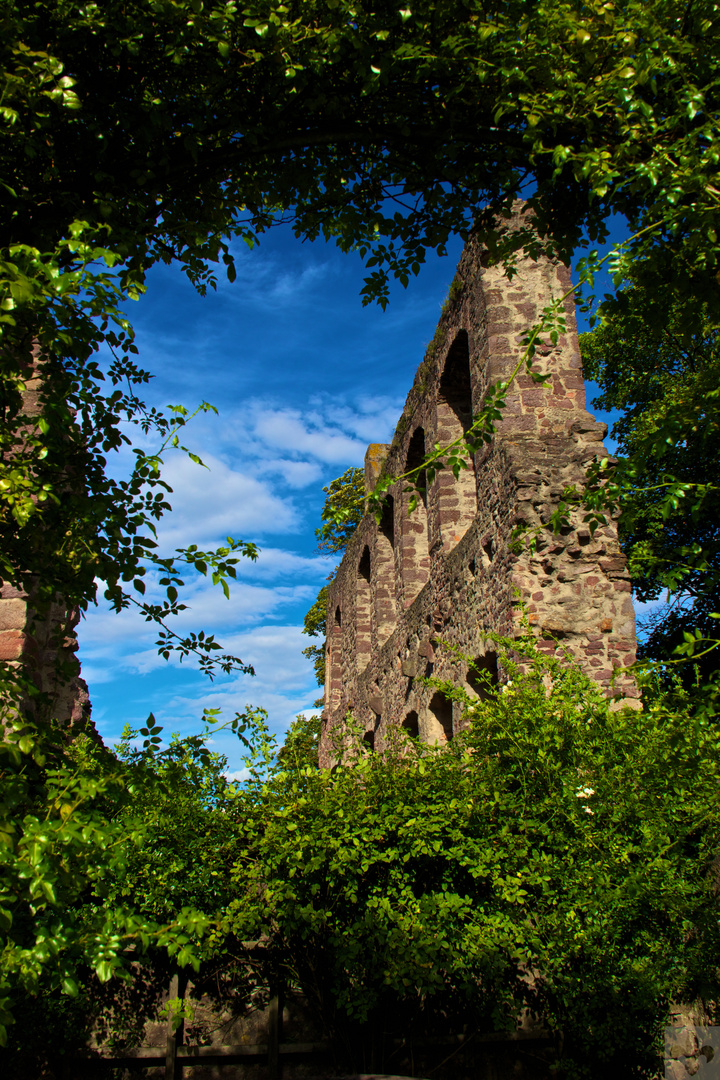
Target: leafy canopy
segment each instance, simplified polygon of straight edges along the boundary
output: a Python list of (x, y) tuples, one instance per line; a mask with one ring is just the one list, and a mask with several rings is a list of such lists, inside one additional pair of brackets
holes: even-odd
[[(704, 309), (699, 320), (688, 320), (683, 306), (666, 291), (631, 282), (618, 294), (612, 317), (580, 339), (585, 371), (602, 389), (595, 403), (604, 408), (624, 410), (613, 430), (622, 459), (614, 470), (613, 481), (620, 488), (622, 499), (621, 536), (636, 594), (641, 602), (658, 599), (666, 589), (672, 603), (653, 619), (642, 651), (654, 659), (664, 659), (691, 634), (698, 658), (703, 649), (695, 630), (706, 640), (718, 637), (713, 615), (720, 610), (720, 581), (718, 574), (720, 499), (715, 475), (720, 454), (720, 438), (718, 330)], [(702, 666), (717, 665), (714, 656), (707, 655)]]
[[(148, 378), (132, 357), (137, 347), (122, 305), (143, 292), (147, 270), (157, 261), (178, 261), (201, 292), (212, 284), (216, 264), (234, 278), (231, 241), (238, 236), (252, 245), (272, 225), (287, 220), (300, 238), (330, 238), (344, 250), (359, 249), (369, 270), (363, 298), (387, 303), (388, 274), (407, 284), (430, 248), (443, 252), (448, 235), (476, 227), (494, 255), (511, 263), (513, 248), (555, 251), (567, 259), (586, 228), (591, 239), (603, 236), (608, 213), (619, 212), (641, 233), (631, 247), (649, 279), (670, 280), (689, 306), (705, 303), (716, 314), (720, 197), (717, 190), (718, 11), (710, 0), (607, 3), (451, 0), (407, 6), (337, 0), (296, 3), (185, 0), (75, 5), (66, 0), (6, 3), (0, 18), (0, 57), (5, 77), (0, 116), (0, 316), (4, 420), (10, 442), (25, 442), (22, 456), (4, 457), (0, 479), (5, 579), (37, 582), (83, 606), (92, 601), (98, 575), (118, 607), (136, 600), (153, 547), (154, 522), (167, 506), (159, 470), (163, 455), (142, 455), (128, 485), (109, 483), (104, 458), (122, 442), (121, 421), (145, 425), (173, 444), (173, 421), (144, 409), (134, 389)], [(29, 344), (34, 338), (46, 358), (36, 428), (29, 434), (21, 410)], [(528, 195), (537, 228), (510, 235), (496, 227), (495, 214), (521, 194)], [(187, 651), (208, 655), (207, 641), (198, 635), (175, 644)], [(107, 346), (117, 355), (107, 373), (93, 356)], [(67, 501), (61, 498), (70, 474), (84, 477)], [(144, 607), (151, 619), (174, 613), (171, 595), (160, 611)], [(173, 564), (165, 588), (177, 589)]]

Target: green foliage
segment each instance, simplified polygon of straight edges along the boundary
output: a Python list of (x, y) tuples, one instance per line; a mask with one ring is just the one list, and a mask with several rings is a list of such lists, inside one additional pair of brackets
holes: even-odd
[[(33, 245), (35, 250), (13, 251), (7, 275), (17, 304), (36, 290), (45, 261), (74, 221), (83, 240), (111, 236), (129, 289), (141, 289), (147, 262), (178, 258), (201, 288), (212, 282), (207, 260), (223, 261), (231, 278), (234, 267), (223, 236), (235, 232), (249, 241), (285, 213), (300, 236), (330, 236), (344, 251), (359, 246), (371, 271), (365, 295), (385, 299), (388, 272), (407, 284), (429, 247), (441, 249), (449, 233), (469, 229), (487, 204), (509, 203), (532, 174), (538, 213), (563, 253), (570, 253), (585, 222), (594, 237), (609, 210), (671, 222), (690, 265), (713, 269), (716, 217), (717, 12), (709, 0), (688, 6), (668, 0), (617, 5), (505, 2), (489, 10), (475, 0), (420, 1), (412, 9), (378, 9), (349, 0), (307, 0), (297, 12), (275, 1), (241, 10), (221, 0), (199, 6), (190, 0), (168, 5), (111, 2), (78, 12), (63, 0), (45, 0), (32, 8), (11, 2), (3, 10), (2, 57), (7, 76), (2, 109), (7, 245)], [(37, 214), (37, 207), (52, 204), (52, 214)]]
[[(687, 319), (718, 323), (718, 13), (712, 1), (599, 4), (505, 2), (490, 10), (475, 0), (422, 1), (400, 10), (341, 0), (306, 0), (298, 11), (274, 1), (239, 8), (222, 0), (151, 3), (115, 0), (79, 7), (65, 0), (9, 1), (0, 13), (0, 331), (0, 542), (3, 580), (85, 607), (102, 580), (116, 608), (133, 603), (160, 622), (178, 610), (183, 565), (225, 579), (249, 547), (233, 541), (216, 553), (155, 554), (154, 528), (169, 503), (159, 470), (188, 416), (181, 408), (167, 416), (144, 408), (137, 391), (146, 382), (123, 306), (141, 294), (151, 265), (176, 260), (201, 292), (213, 286), (216, 264), (233, 280), (232, 238), (248, 242), (283, 219), (303, 238), (325, 237), (366, 259), (365, 300), (387, 304), (389, 276), (407, 285), (431, 248), (443, 253), (448, 236), (473, 229), (512, 273), (513, 250), (571, 252), (585, 227), (593, 242), (614, 210), (637, 230), (629, 251), (648, 289), (659, 283), (682, 298)], [(281, 929), (303, 981), (346, 1017), (367, 1015), (392, 993), (408, 1007), (449, 993), (483, 1017), (529, 1004), (572, 1033), (584, 1015), (585, 1044), (601, 1061), (612, 1030), (650, 1033), (669, 994), (685, 995), (700, 986), (698, 952), (715, 955), (715, 899), (706, 882), (709, 853), (716, 844), (716, 755), (701, 713), (652, 705), (642, 720), (593, 704), (592, 725), (582, 728), (591, 689), (552, 716), (537, 680), (477, 716), (478, 741), (442, 754), (360, 761), (356, 769), (294, 771), (264, 790), (242, 833), (257, 862), (239, 861), (237, 925)], [(125, 945), (165, 947), (192, 961), (206, 916), (183, 910), (164, 926), (131, 909), (100, 904), (148, 822), (116, 813), (127, 797), (123, 771), (66, 760), (52, 735), (21, 723), (2, 748), (2, 1024), (8, 1024), (13, 986), (32, 994), (41, 986), (73, 993), (88, 966), (103, 980), (121, 969)], [(139, 454), (130, 480), (115, 483), (106, 475), (107, 454), (122, 446), (125, 422), (156, 435), (158, 451)], [(490, 438), (506, 388), (496, 387), (464, 446), (435, 450), (437, 467), (463, 468), (463, 456)], [(538, 232), (507, 233), (493, 218), (530, 184)], [(157, 646), (210, 658), (219, 650), (211, 634), (176, 638), (166, 625)], [(142, 598), (147, 566), (155, 563), (164, 571), (166, 602), (147, 606)], [(577, 787), (594, 787), (595, 815), (580, 813)], [(22, 412), (23, 390), (38, 392), (32, 428)], [(94, 359), (101, 347), (115, 354), (105, 373)], [(140, 882), (148, 879), (149, 858), (134, 865)], [(218, 865), (227, 854), (222, 842), (209, 852)], [(343, 537), (326, 518), (330, 544)], [(43, 362), (28, 366), (34, 341)], [(540, 971), (536, 985), (517, 972)]]
[(165, 751), (150, 754), (132, 749), (132, 739), (138, 734), (128, 729), (117, 749), (119, 759), (128, 765), (127, 782), (133, 798), (118, 816), (141, 831), (141, 840), (128, 851), (126, 864), (108, 889), (108, 901), (130, 905), (150, 918), (163, 921), (171, 920), (175, 911), (191, 907), (211, 918), (226, 906), (230, 898), (228, 869), (237, 858), (234, 816), (237, 806), (237, 787), (226, 778), (227, 760), (220, 754), (208, 752), (202, 742), (187, 742), (174, 735)]
[[(319, 551), (334, 555), (341, 555), (363, 516), (365, 499), (364, 470), (352, 466), (322, 490), (327, 496), (320, 516), (323, 523), (315, 532)], [(311, 608), (305, 615), (303, 633), (324, 639), (326, 635), (327, 603), (327, 586), (323, 586)], [(325, 686), (325, 662), (324, 645), (312, 645), (303, 650), (303, 655), (312, 660), (318, 685)]]
[[(718, 408), (720, 368), (717, 327), (703, 310), (702, 319), (688, 321), (684, 308), (665, 292), (649, 291), (645, 286), (631, 283), (617, 295), (614, 306), (598, 328), (580, 338), (585, 372), (599, 383), (602, 393), (595, 403), (603, 408), (623, 410), (612, 431), (623, 459), (614, 471), (613, 481), (621, 487), (621, 535), (636, 593), (640, 601), (655, 600), (667, 589), (672, 603), (654, 622), (643, 652), (654, 659), (666, 659), (683, 640), (683, 634), (699, 630), (706, 640), (717, 637), (717, 626), (711, 621), (713, 613), (720, 611), (720, 578), (718, 574), (720, 503), (720, 488), (713, 478), (720, 455), (720, 412)], [(717, 667), (715, 655), (707, 654), (702, 667)]]
[(127, 798), (127, 788), (120, 771), (84, 742), (76, 743), (70, 756), (60, 736), (53, 741), (46, 731), (40, 739), (28, 725), (16, 731), (8, 731), (0, 748), (2, 803), (0, 807), (0, 840), (4, 849), (0, 881), (0, 929), (3, 941), (0, 965), (0, 985), (5, 997), (0, 1024), (0, 1044), (5, 1045), (7, 1025), (12, 1023), (12, 990), (33, 995), (55, 989), (76, 997), (88, 968), (103, 982), (122, 971), (126, 962), (122, 952), (132, 943), (141, 951), (153, 944), (177, 948), (180, 941), (188, 943), (187, 962), (194, 960), (193, 948), (207, 921), (187, 908), (174, 911), (166, 926), (150, 921), (129, 907), (103, 903), (109, 879), (122, 873), (131, 850), (142, 834), (135, 820), (119, 820), (113, 810)]
[(323, 586), (320, 591), (315, 601), (304, 617), (303, 633), (313, 637), (321, 637), (323, 642), (321, 645), (310, 645), (301, 652), (312, 661), (318, 686), (324, 686), (325, 680), (325, 659), (324, 640), (326, 635), (327, 611), (327, 601), (328, 591), (327, 586)]
[(311, 608), (309, 609), (304, 618), (303, 633), (313, 636), (319, 636), (324, 638), (326, 634), (327, 610), (327, 602), (328, 590), (327, 586), (323, 586)]
[[(360, 250), (370, 271), (363, 297), (387, 303), (388, 274), (405, 283), (419, 271), (428, 248), (442, 252), (448, 235), (476, 228), (495, 256), (511, 262), (518, 245), (535, 255), (543, 245), (567, 258), (583, 232), (602, 238), (608, 213), (623, 213), (638, 231), (631, 250), (648, 275), (682, 292), (689, 313), (701, 301), (716, 306), (720, 204), (714, 183), (717, 166), (717, 14), (710, 0), (687, 5), (669, 1), (588, 7), (571, 2), (497, 4), (491, 13), (477, 0), (451, 0), (385, 12), (349, 0), (306, 2), (297, 14), (275, 1), (240, 11), (223, 0), (149, 5), (116, 1), (77, 10), (65, 0), (43, 0), (32, 6), (11, 1), (3, 7), (0, 52), (5, 77), (0, 120), (0, 268), (3, 400), (12, 441), (26, 440), (22, 457), (6, 459), (1, 487), (9, 551), (3, 573), (9, 581), (36, 579), (46, 590), (91, 603), (97, 576), (106, 581), (114, 603), (128, 602), (123, 582), (143, 581), (140, 568), (152, 544), (152, 524), (166, 504), (156, 456), (142, 456), (130, 485), (112, 485), (105, 475), (105, 454), (118, 446), (121, 416), (166, 433), (169, 420), (143, 410), (132, 387), (148, 378), (135, 364), (133, 333), (121, 307), (144, 290), (147, 270), (157, 261), (178, 261), (200, 292), (214, 285), (214, 265), (235, 276), (230, 240), (238, 236), (252, 245), (264, 230), (284, 219), (304, 238), (330, 237), (345, 251)], [(18, 410), (31, 340), (47, 355), (37, 428), (30, 434)], [(531, 204), (539, 231), (508, 232), (494, 218), (533, 181)], [(117, 353), (108, 393), (92, 357), (102, 345)], [(68, 475), (85, 480), (66, 499)], [(188, 640), (191, 650), (204, 652), (199, 638)]]
[(564, 1040), (557, 1047), (566, 1072), (574, 1076), (655, 1075), (658, 1043), (670, 1001), (716, 1000), (718, 971), (708, 960), (718, 949), (718, 902), (714, 866), (720, 833), (716, 731), (680, 687), (672, 699), (646, 686), (645, 712), (613, 707), (573, 665), (546, 659), (530, 641), (500, 643), (507, 683), (481, 700), (465, 700), (470, 727), (445, 748), (427, 747), (403, 738), (384, 756), (364, 752), (361, 742), (333, 771), (294, 770), (251, 785), (254, 806), (245, 814), (246, 853), (234, 872), (239, 894), (222, 925), (244, 939), (266, 933), (273, 957), (317, 1004), (329, 1028), (349, 1041), (367, 1019), (387, 1034), (447, 1032), (449, 1015), (458, 1029), (513, 1030), (520, 1010), (527, 1007)]
[(343, 554), (349, 540), (363, 516), (365, 495), (364, 478), (364, 470), (352, 466), (322, 490), (327, 496), (321, 514), (322, 526), (316, 530), (315, 534), (318, 540), (318, 551), (330, 554)]
[(277, 758), (278, 765), (283, 769), (289, 772), (299, 772), (309, 768), (318, 768), (318, 752), (321, 729), (320, 715), (314, 715), (308, 718), (299, 714), (288, 730), (283, 745), (278, 753)]
[[(103, 984), (112, 978), (129, 979), (128, 964), (150, 950), (172, 957), (177, 965), (199, 967), (204, 933), (229, 899), (227, 873), (238, 857), (232, 817), (237, 815), (237, 791), (223, 775), (225, 761), (205, 746), (218, 721), (215, 713), (207, 711), (203, 733), (183, 741), (174, 738), (166, 749), (160, 747), (160, 730), (151, 716), (141, 749), (132, 749), (129, 741), (139, 733), (128, 731), (118, 759), (82, 736), (69, 744), (61, 734), (37, 730), (17, 719), (0, 744), (0, 1019), (0, 1045), (5, 1045), (8, 1027), (14, 1022), (14, 1002), (38, 995), (76, 997), (94, 976)], [(251, 735), (255, 757), (266, 757), (266, 727), (263, 711), (250, 709), (225, 724), (247, 744)]]

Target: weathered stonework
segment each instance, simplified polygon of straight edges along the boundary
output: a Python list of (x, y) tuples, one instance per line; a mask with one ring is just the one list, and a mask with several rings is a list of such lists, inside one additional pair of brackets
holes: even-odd
[(52, 604), (49, 609), (41, 614), (36, 612), (28, 595), (7, 583), (0, 583), (0, 662), (22, 666), (41, 696), (28, 702), (34, 716), (55, 720), (64, 726), (93, 733), (89, 723), (90, 705), (87, 685), (80, 677), (80, 665), (75, 654), (79, 647), (75, 630), (80, 613), (68, 610), (61, 604)]
[[(25, 702), (29, 713), (37, 719), (55, 720), (65, 727), (87, 731), (96, 737), (90, 721), (90, 704), (87, 685), (80, 677), (80, 665), (76, 655), (78, 644), (75, 628), (79, 620), (79, 611), (70, 609), (59, 600), (39, 611), (28, 593), (0, 579), (0, 663), (22, 668), (40, 694)], [(24, 390), (22, 412), (30, 426), (40, 410), (39, 397), (41, 390), (40, 364), (37, 351), (33, 349)]]
[[(546, 530), (536, 553), (512, 551), (512, 531), (522, 521), (531, 527), (547, 522), (567, 484), (582, 484), (589, 463), (608, 454), (601, 442), (608, 429), (587, 412), (573, 301), (566, 300), (567, 333), (536, 355), (536, 368), (553, 376), (542, 386), (523, 373), (514, 380), (493, 442), (475, 455), (474, 466), (455, 479), (450, 471), (441, 471), (411, 516), (402, 482), (392, 486), (382, 523), (366, 514), (352, 538), (329, 590), (325, 701), (320, 756), (324, 766), (333, 762), (333, 738), (349, 711), (365, 731), (365, 742), (381, 751), (390, 731), (399, 725), (428, 742), (444, 742), (461, 728), (460, 707), (419, 679), (430, 674), (473, 689), (474, 676), (467, 663), (443, 645), (454, 646), (493, 675), (498, 670), (487, 631), (512, 636), (519, 628), (521, 603), (544, 651), (570, 653), (598, 683), (631, 699), (638, 695), (633, 679), (624, 672), (636, 656), (635, 624), (630, 581), (613, 522), (591, 534), (583, 523), (557, 536)], [(409, 394), (391, 445), (371, 445), (366, 458), (366, 485), (371, 491), (381, 470), (394, 477), (417, 465), (434, 444), (446, 445), (467, 430), (490, 385), (509, 377), (522, 353), (521, 336), (537, 321), (544, 306), (570, 289), (569, 269), (547, 259), (519, 261), (519, 274), (509, 282), (500, 267), (483, 267), (483, 250), (471, 239), (461, 258), (449, 301)], [(521, 210), (507, 227), (517, 227)]]

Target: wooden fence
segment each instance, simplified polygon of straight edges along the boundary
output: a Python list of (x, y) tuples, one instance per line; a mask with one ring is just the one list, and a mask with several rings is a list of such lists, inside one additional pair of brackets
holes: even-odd
[[(264, 1044), (226, 1044), (214, 1046), (184, 1045), (184, 1018), (174, 1025), (172, 1014), (169, 1014), (165, 1047), (157, 1046), (127, 1050), (117, 1056), (106, 1055), (72, 1059), (72, 1071), (80, 1075), (112, 1068), (129, 1067), (136, 1069), (154, 1068), (164, 1064), (164, 1080), (181, 1080), (185, 1069), (207, 1064), (226, 1065), (245, 1063), (266, 1063), (268, 1080), (280, 1080), (282, 1059), (326, 1056), (333, 1048), (327, 1042), (281, 1043), (282, 1031), (283, 995), (280, 990), (271, 997), (268, 1008), (268, 1042)], [(184, 1000), (184, 980), (176, 973), (171, 979), (169, 990), (169, 1001)]]
[[(94, 1077), (112, 1068), (139, 1070), (164, 1066), (164, 1080), (182, 1080), (186, 1070), (205, 1065), (265, 1064), (267, 1080), (281, 1080), (283, 1062), (322, 1060), (332, 1054), (333, 1046), (328, 1042), (282, 1042), (283, 990), (279, 990), (270, 997), (268, 1009), (268, 1042), (260, 1044), (185, 1045), (184, 1040), (184, 1019), (174, 1025), (171, 1014), (168, 1018), (165, 1046), (141, 1047), (121, 1054), (76, 1058), (69, 1062), (70, 1070), (67, 1080), (89, 1076)], [(449, 1052), (442, 1065), (470, 1043), (491, 1052), (506, 1050), (511, 1046), (532, 1057), (550, 1047), (551, 1039), (537, 1031), (519, 1030), (512, 1033), (476, 1033), (389, 1040), (393, 1049), (446, 1048)], [(169, 1001), (183, 1000), (186, 980), (176, 974), (172, 977), (169, 988)], [(489, 1075), (495, 1076), (495, 1070), (491, 1067)]]

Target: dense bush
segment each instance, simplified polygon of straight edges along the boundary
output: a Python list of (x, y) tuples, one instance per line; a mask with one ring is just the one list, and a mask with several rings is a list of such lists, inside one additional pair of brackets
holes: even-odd
[(483, 701), (467, 701), (469, 730), (442, 749), (414, 744), (403, 737), (385, 757), (365, 752), (359, 742), (331, 772), (311, 768), (282, 772), (251, 783), (242, 825), (245, 853), (233, 871), (238, 895), (220, 926), (239, 936), (268, 935), (289, 974), (315, 1002), (330, 1030), (345, 1036), (365, 1021), (403, 1033), (463, 1027), (514, 1028), (523, 1008), (541, 1017), (558, 1037), (566, 1070), (579, 1076), (657, 1068), (658, 1040), (670, 1002), (717, 997), (718, 902), (712, 868), (720, 837), (717, 734), (681, 688), (670, 695), (646, 687), (643, 712), (613, 705), (573, 665), (546, 659), (527, 641), (504, 658), (507, 684)]
[[(46, 870), (61, 883), (55, 902), (46, 889), (40, 912), (16, 888), (16, 912), (1, 959), (10, 996), (46, 1001), (45, 1014), (62, 1013), (58, 993), (88, 990), (89, 979), (117, 974), (128, 944), (151, 958), (169, 951), (172, 963), (231, 964), (242, 954), (241, 942), (265, 938), (253, 979), (282, 979), (305, 993), (327, 1032), (352, 1053), (370, 1023), (381, 1043), (384, 1036), (513, 1029), (525, 1009), (541, 1019), (555, 1036), (558, 1060), (570, 1076), (652, 1075), (670, 1002), (702, 1000), (707, 1006), (718, 997), (718, 901), (714, 864), (720, 840), (718, 737), (702, 691), (655, 689), (647, 677), (642, 712), (609, 701), (572, 663), (545, 658), (530, 641), (501, 643), (505, 684), (465, 703), (468, 729), (442, 749), (419, 744), (401, 734), (385, 756), (368, 753), (350, 725), (335, 768), (321, 771), (305, 753), (274, 756), (262, 723), (247, 782), (235, 787), (223, 777), (224, 763), (197, 742), (123, 751), (118, 761), (85, 748), (82, 798), (71, 814), (49, 791), (60, 770), (44, 781), (57, 813), (44, 823)], [(83, 941), (98, 934), (106, 917), (125, 928), (102, 967)], [(39, 1012), (23, 1008), (14, 1032), (14, 1047), (28, 1046)], [(39, 928), (54, 942), (46, 958), (30, 940)], [(86, 825), (72, 831), (81, 811)]]

